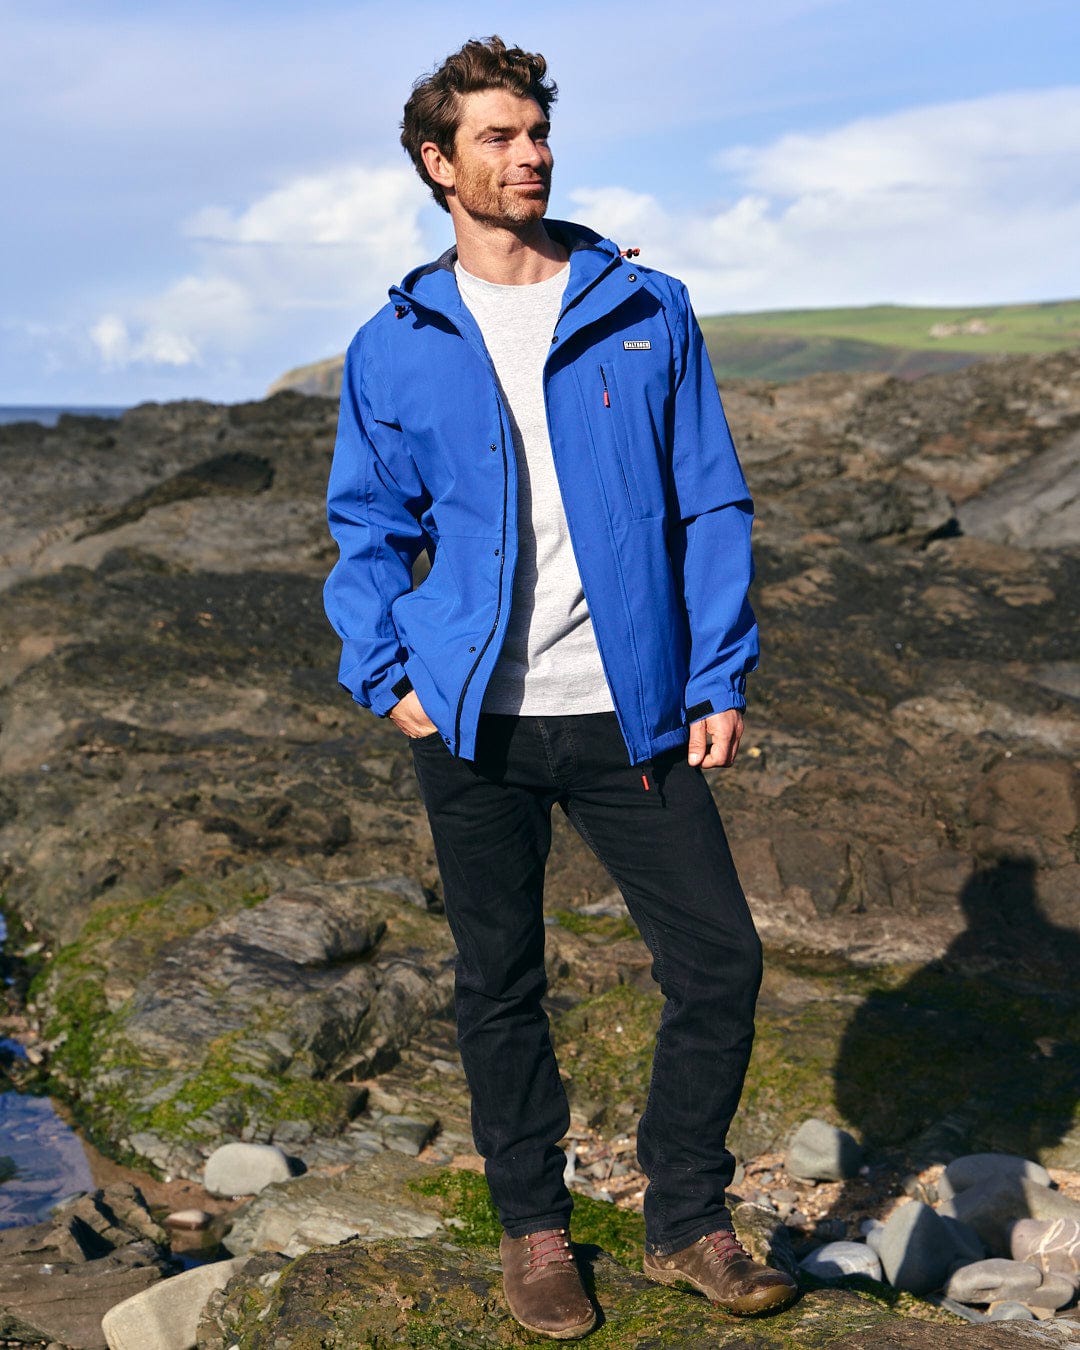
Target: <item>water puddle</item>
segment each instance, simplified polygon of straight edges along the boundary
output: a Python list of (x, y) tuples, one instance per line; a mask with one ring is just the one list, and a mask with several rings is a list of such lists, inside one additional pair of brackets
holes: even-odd
[(59, 1200), (76, 1192), (94, 1189), (91, 1170), (80, 1139), (59, 1116), (51, 1099), (7, 1091), (0, 1094), (0, 1175), (9, 1174), (0, 1184), (0, 1228), (34, 1223), (48, 1217), (49, 1210)]
[[(51, 1207), (61, 1199), (76, 1192), (94, 1189), (91, 1168), (81, 1140), (59, 1113), (51, 1099), (9, 1090), (0, 1092), (0, 1228), (34, 1223), (46, 1218)], [(24, 1056), (21, 1044), (0, 1036), (0, 1063)], [(7, 934), (6, 924), (0, 914), (0, 951)]]

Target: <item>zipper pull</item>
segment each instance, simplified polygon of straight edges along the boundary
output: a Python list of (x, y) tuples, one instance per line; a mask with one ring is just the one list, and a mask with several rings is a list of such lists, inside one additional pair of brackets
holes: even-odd
[(610, 398), (604, 369), (601, 365), (600, 369), (603, 385), (603, 401), (605, 408), (610, 408)]

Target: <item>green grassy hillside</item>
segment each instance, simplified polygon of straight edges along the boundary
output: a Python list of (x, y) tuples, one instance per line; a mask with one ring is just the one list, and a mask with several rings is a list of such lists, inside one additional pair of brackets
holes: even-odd
[[(1080, 299), (993, 307), (922, 308), (887, 305), (854, 308), (772, 311), (700, 318), (715, 375), (719, 381), (739, 377), (786, 381), (821, 372), (881, 372), (904, 378), (956, 370), (996, 354), (1040, 354), (1080, 345)], [(273, 383), (267, 393), (285, 389), (337, 397), (340, 391), (343, 357), (337, 356), (291, 370)]]
[(1080, 300), (1015, 305), (959, 308), (924, 308), (884, 305), (853, 308), (776, 311), (705, 317), (701, 321), (712, 363), (719, 379), (745, 376), (785, 381), (820, 371), (881, 371), (905, 377), (957, 369), (996, 354), (1038, 354), (1080, 345)]

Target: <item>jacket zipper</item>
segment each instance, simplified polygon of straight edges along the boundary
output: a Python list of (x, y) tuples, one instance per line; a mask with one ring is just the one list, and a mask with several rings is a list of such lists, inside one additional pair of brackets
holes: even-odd
[[(613, 428), (614, 457), (616, 461), (623, 486), (629, 510), (633, 514), (634, 504), (619, 443), (619, 438)], [(603, 386), (603, 404), (606, 409), (611, 409), (612, 405), (610, 397), (608, 384), (604, 368), (602, 364), (599, 368)]]
[(508, 467), (504, 418), (500, 417), (500, 435), (503, 477), (502, 520), (500, 542), (497, 604), (493, 623), (489, 633), (479, 650), (475, 660), (464, 681), (460, 693), (455, 715), (454, 738), (454, 754), (460, 746), (461, 734), (460, 730), (464, 704), (469, 686), (497, 632), (503, 604), (504, 590), (503, 579), (505, 566), (506, 550), (508, 485)]

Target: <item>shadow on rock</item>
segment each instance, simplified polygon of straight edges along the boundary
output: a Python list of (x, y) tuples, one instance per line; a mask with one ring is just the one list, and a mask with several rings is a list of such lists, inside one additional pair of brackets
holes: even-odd
[(869, 1150), (901, 1152), (917, 1168), (977, 1150), (1015, 1153), (1053, 1165), (1080, 1169), (1080, 1127), (1076, 1118), (1080, 1090), (1080, 1005), (1074, 975), (1080, 964), (1080, 934), (1047, 920), (1038, 899), (1036, 862), (1028, 856), (1005, 857), (974, 869), (959, 897), (968, 925), (942, 956), (906, 977), (884, 975), (880, 986), (870, 992), (845, 1031), (836, 1063), (836, 1104), (843, 1119), (858, 1130)]

